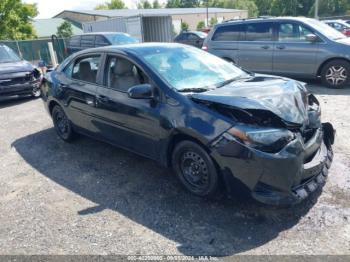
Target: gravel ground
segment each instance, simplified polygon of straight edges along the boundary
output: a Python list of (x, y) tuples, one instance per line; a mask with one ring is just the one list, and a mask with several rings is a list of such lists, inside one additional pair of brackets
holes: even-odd
[(185, 192), (169, 170), (163, 169), (153, 162), (120, 149), (83, 137), (71, 145), (59, 140), (52, 127), (52, 123), (40, 100), (25, 99), (0, 103), (0, 254), (132, 254), (155, 255), (162, 254), (230, 256), (236, 254), (350, 254), (350, 138), (350, 119), (348, 111), (350, 104), (350, 89), (340, 90), (331, 90), (314, 85), (309, 88), (320, 98), (323, 106), (323, 120), (331, 121), (337, 129), (335, 157), (326, 186), (314, 194), (312, 198), (298, 206), (286, 209), (264, 207), (248, 201), (233, 201), (209, 202), (195, 197)]

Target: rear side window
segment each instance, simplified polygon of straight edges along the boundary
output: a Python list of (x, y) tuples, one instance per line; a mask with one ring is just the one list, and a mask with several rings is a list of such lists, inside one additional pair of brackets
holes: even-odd
[[(72, 67), (70, 66), (66, 69), (71, 71), (66, 72), (66, 75), (69, 76), (74, 79), (95, 84), (97, 79), (97, 73), (99, 69), (100, 65), (100, 57), (101, 56), (97, 55), (95, 56), (91, 56), (82, 58), (75, 61), (73, 66)], [(71, 70), (69, 68), (71, 67)]]
[(95, 35), (85, 35), (81, 36), (81, 47), (86, 48), (90, 48), (94, 47), (95, 39)]
[(246, 25), (246, 37), (245, 41), (272, 41), (273, 39), (273, 23), (271, 22), (266, 22), (264, 23), (251, 23)]
[(70, 38), (69, 42), (69, 46), (80, 47), (80, 43), (81, 37), (79, 36), (74, 36)]
[(106, 38), (100, 35), (96, 35), (95, 41), (95, 45), (98, 46), (105, 46), (110, 45), (110, 44)]
[(212, 40), (215, 41), (239, 41), (242, 37), (244, 33), (243, 26), (241, 25), (230, 25), (228, 26), (222, 26), (217, 29), (213, 36)]

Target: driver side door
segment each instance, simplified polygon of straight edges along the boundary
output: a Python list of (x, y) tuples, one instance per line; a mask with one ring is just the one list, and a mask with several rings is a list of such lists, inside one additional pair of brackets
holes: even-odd
[(96, 91), (96, 121), (95, 126), (98, 126), (103, 138), (114, 144), (148, 157), (155, 159), (158, 157), (157, 150), (159, 139), (160, 123), (159, 119), (160, 115), (159, 112), (160, 102), (152, 99), (133, 99), (128, 96), (128, 89), (133, 86), (151, 82), (142, 70), (131, 61), (124, 57), (112, 54), (106, 56), (104, 70), (103, 85), (98, 87)]

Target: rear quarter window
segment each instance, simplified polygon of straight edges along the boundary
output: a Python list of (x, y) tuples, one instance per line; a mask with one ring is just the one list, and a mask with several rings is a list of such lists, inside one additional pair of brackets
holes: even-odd
[(68, 44), (69, 46), (80, 47), (80, 43), (81, 37), (79, 36), (75, 36), (71, 37)]
[(95, 35), (85, 35), (81, 36), (81, 47), (86, 48), (90, 48), (94, 47), (95, 41)]
[(244, 34), (244, 29), (243, 25), (226, 25), (228, 26), (224, 26), (218, 27), (214, 34), (212, 38), (213, 41), (237, 41), (241, 40)]

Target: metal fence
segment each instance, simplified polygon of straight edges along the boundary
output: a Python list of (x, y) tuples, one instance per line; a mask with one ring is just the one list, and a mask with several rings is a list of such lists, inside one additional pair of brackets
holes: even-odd
[[(49, 51), (48, 42), (52, 42), (52, 39), (38, 39), (34, 40), (12, 41), (0, 41), (0, 44), (4, 44), (12, 49), (22, 58), (32, 63), (37, 65), (39, 61), (44, 61), (47, 66), (52, 65), (51, 59)], [(65, 39), (57, 39), (57, 41), (53, 41), (53, 45), (57, 58), (57, 60), (60, 64), (66, 57), (66, 50)]]

